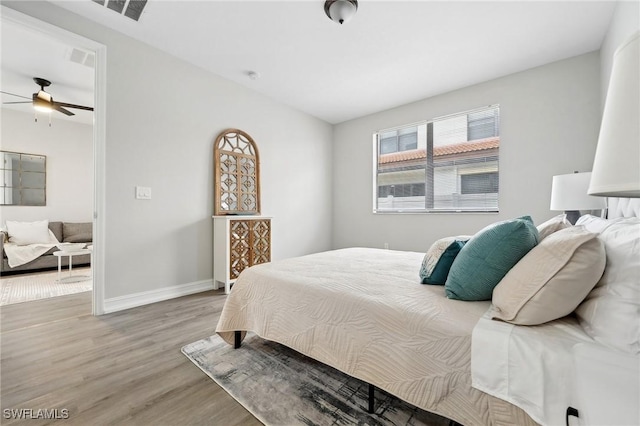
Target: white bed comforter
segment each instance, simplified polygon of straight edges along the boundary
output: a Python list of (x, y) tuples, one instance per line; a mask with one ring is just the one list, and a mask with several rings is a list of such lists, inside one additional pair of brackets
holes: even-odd
[(443, 286), (420, 285), (418, 273), (424, 253), (405, 252), (360, 248), (351, 248), (315, 254), (252, 267), (241, 274), (227, 299), (216, 330), (228, 343), (232, 344), (235, 330), (249, 330), (266, 339), (278, 342), (353, 376), (370, 383), (414, 405), (468, 425), (497, 424), (531, 424), (531, 419), (518, 408), (472, 388), (470, 367), (471, 333), (478, 320), (489, 307), (491, 302), (466, 302), (446, 299)]

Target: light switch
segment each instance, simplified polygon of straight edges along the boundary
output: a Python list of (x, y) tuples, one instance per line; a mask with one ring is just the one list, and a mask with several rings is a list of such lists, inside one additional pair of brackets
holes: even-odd
[(149, 187), (136, 186), (136, 190), (135, 195), (136, 199), (146, 200), (150, 200), (151, 198), (151, 188)]

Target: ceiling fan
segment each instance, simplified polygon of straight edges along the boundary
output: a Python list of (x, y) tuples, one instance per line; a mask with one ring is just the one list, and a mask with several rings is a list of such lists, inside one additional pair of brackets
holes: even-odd
[(32, 99), (27, 97), (7, 92), (1, 91), (0, 92), (1, 93), (26, 99), (31, 99), (30, 101), (6, 102), (3, 104), (11, 104), (32, 103), (36, 110), (44, 112), (49, 112), (53, 110), (60, 112), (68, 116), (72, 116), (76, 114), (65, 108), (69, 108), (93, 111), (93, 107), (84, 106), (62, 102), (54, 101), (52, 96), (44, 90), (44, 88), (50, 86), (51, 82), (45, 79), (37, 77), (32, 78), (36, 84), (40, 86), (40, 90), (32, 95)]

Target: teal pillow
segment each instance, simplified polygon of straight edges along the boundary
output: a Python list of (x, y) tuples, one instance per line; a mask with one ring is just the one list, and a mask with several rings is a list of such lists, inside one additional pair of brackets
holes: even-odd
[(444, 285), (446, 281), (450, 269), (456, 257), (469, 238), (459, 239), (456, 237), (448, 237), (438, 240), (433, 244), (425, 255), (421, 267), (420, 272), (421, 284), (427, 284)]
[(495, 223), (486, 227), (473, 236), (469, 242), (463, 247), (451, 266), (445, 285), (445, 293), (448, 298), (468, 301), (491, 300), (493, 289), (513, 266), (538, 243), (538, 232), (530, 216), (525, 216), (519, 218)]

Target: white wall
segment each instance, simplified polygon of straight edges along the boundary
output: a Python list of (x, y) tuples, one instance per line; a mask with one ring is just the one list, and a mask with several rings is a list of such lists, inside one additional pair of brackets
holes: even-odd
[[(598, 52), (594, 52), (536, 68), (336, 125), (334, 131), (334, 169), (333, 244), (335, 248), (358, 246), (382, 247), (387, 241), (392, 249), (426, 251), (436, 239), (446, 236), (474, 233), (491, 222), (530, 214), (537, 224), (558, 213), (549, 210), (552, 175), (591, 170), (600, 118), (600, 61)], [(500, 187), (499, 214), (372, 214), (373, 133), (378, 130), (476, 108), (490, 104), (499, 104), (501, 108)]]
[(47, 219), (51, 221), (82, 222), (91, 222), (93, 209), (93, 143), (92, 126), (52, 117), (52, 123), (50, 128), (47, 114), (41, 114), (36, 123), (32, 114), (2, 108), (0, 117), (2, 124), (0, 132), (0, 150), (26, 153), (46, 156), (46, 206), (0, 206), (0, 221), (3, 225), (6, 220), (31, 221)]
[(601, 104), (603, 109), (610, 77), (611, 70), (613, 62), (613, 56), (617, 48), (622, 43), (636, 31), (640, 29), (640, 2), (634, 0), (632, 1), (620, 1), (618, 2), (607, 33), (600, 50), (601, 60)]
[[(225, 128), (239, 128), (250, 134), (257, 143), (261, 158), (262, 214), (273, 216), (273, 259), (279, 259), (331, 248), (331, 125), (203, 70), (46, 2), (2, 2), (9, 7), (107, 45), (106, 203), (106, 246), (105, 295), (106, 299), (212, 279), (213, 141)], [(152, 200), (134, 200), (135, 185), (152, 187)]]

